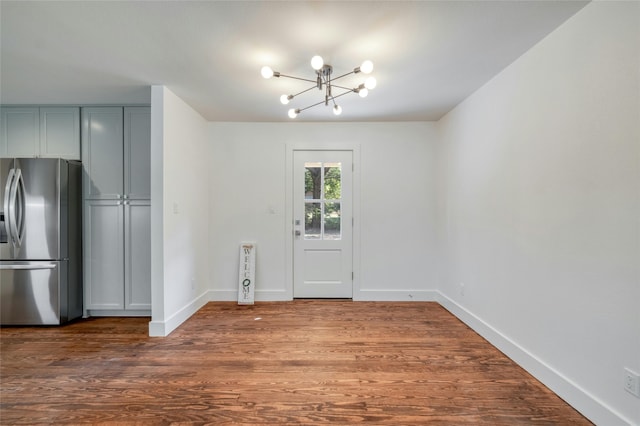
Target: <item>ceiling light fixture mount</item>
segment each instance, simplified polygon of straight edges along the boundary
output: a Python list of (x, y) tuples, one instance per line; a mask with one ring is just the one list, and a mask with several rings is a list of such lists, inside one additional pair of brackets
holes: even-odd
[[(281, 103), (285, 105), (298, 96), (315, 88), (321, 91), (324, 90), (324, 100), (303, 108), (291, 108), (288, 112), (288, 116), (293, 119), (301, 112), (310, 108), (323, 104), (327, 106), (331, 103), (333, 106), (333, 111), (336, 116), (342, 114), (342, 107), (336, 103), (335, 99), (350, 93), (355, 93), (363, 98), (367, 96), (369, 91), (375, 88), (377, 84), (376, 78), (370, 76), (361, 84), (354, 88), (345, 87), (333, 83), (334, 81), (350, 75), (359, 73), (370, 74), (373, 70), (373, 63), (368, 60), (364, 61), (360, 66), (355, 68), (351, 71), (337, 77), (332, 77), (333, 71), (333, 66), (324, 63), (322, 56), (315, 55), (311, 60), (311, 66), (315, 70), (316, 76), (315, 80), (287, 75), (275, 71), (268, 66), (261, 67), (261, 75), (266, 79), (273, 77), (282, 77), (309, 82), (314, 84), (314, 85), (296, 94), (283, 94), (280, 98)], [(341, 93), (334, 95), (333, 90), (335, 88), (343, 90)]]

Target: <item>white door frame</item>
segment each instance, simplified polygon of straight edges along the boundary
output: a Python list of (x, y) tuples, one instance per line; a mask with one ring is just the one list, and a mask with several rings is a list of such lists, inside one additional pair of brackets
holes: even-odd
[(293, 160), (295, 151), (351, 151), (354, 165), (353, 176), (353, 193), (352, 202), (354, 223), (353, 228), (353, 256), (352, 260), (354, 276), (353, 283), (353, 300), (358, 300), (360, 293), (360, 178), (360, 145), (356, 143), (342, 142), (308, 143), (300, 143), (286, 144), (285, 215), (285, 267), (286, 273), (285, 292), (287, 300), (293, 300), (293, 277), (294, 271), (293, 252), (294, 230), (293, 205)]

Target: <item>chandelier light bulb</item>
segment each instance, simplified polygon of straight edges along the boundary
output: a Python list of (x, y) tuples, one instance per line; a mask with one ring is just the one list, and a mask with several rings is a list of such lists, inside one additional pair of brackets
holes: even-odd
[(263, 78), (267, 79), (271, 78), (274, 74), (273, 70), (268, 66), (263, 66), (261, 70), (261, 74)]
[(293, 119), (294, 117), (295, 119), (298, 114), (298, 110), (291, 108), (293, 109), (289, 109), (288, 114), (289, 117)]
[(333, 113), (336, 115), (340, 115), (342, 113), (342, 109), (341, 106), (337, 105), (336, 104), (333, 108)]
[(284, 105), (288, 104), (291, 98), (290, 99), (290, 95), (283, 94), (280, 98), (281, 103)]
[(365, 87), (370, 90), (374, 89), (377, 85), (377, 81), (374, 77), (370, 77), (365, 80)]
[(365, 98), (368, 94), (368, 89), (364, 88), (360, 88), (362, 89), (359, 89), (358, 93), (361, 98)]
[(366, 60), (361, 64), (360, 69), (360, 71), (365, 74), (368, 74), (372, 72), (373, 70), (373, 64), (370, 60)]
[(321, 56), (317, 55), (311, 59), (311, 64), (312, 68), (316, 70), (320, 70), (323, 67), (324, 63), (323, 59)]

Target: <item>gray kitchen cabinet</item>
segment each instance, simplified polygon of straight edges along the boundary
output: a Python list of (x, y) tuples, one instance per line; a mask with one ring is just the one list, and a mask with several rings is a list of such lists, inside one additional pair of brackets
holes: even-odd
[(80, 138), (79, 107), (1, 107), (0, 157), (29, 157), (60, 158), (80, 160)]
[[(150, 200), (133, 200), (124, 202), (125, 226), (124, 240), (125, 248), (125, 309), (132, 310), (151, 309), (151, 280), (150, 276), (151, 270), (151, 252), (150, 247), (151, 235), (150, 217), (151, 209)], [(139, 283), (149, 283), (143, 286)]]
[(1, 112), (0, 153), (0, 157), (6, 158), (17, 157), (33, 157), (39, 150), (39, 109), (36, 107), (26, 108), (10, 107), (2, 107)]
[(150, 199), (151, 190), (150, 189), (150, 143), (151, 139), (150, 130), (150, 108), (132, 108), (124, 108), (124, 124), (126, 130), (124, 136), (124, 193), (131, 199)]
[(84, 172), (85, 234), (85, 314), (94, 316), (107, 315), (150, 315), (151, 304), (150, 219), (150, 107), (89, 107), (82, 110), (82, 147)]
[(84, 200), (84, 259), (84, 279), (85, 309), (94, 310), (124, 310), (124, 297), (123, 282), (124, 260), (123, 252), (124, 246), (124, 212), (121, 200)]
[(86, 200), (85, 205), (85, 303), (92, 316), (105, 311), (110, 315), (118, 315), (123, 309), (127, 315), (131, 311), (147, 311), (151, 309), (150, 262), (150, 202), (143, 200), (124, 201), (120, 200)]
[(121, 199), (124, 194), (124, 138), (123, 107), (89, 107), (82, 109), (82, 161), (85, 174), (83, 182), (83, 195), (85, 199)]
[(80, 118), (79, 108), (75, 107), (40, 107), (39, 115), (40, 123), (40, 142), (39, 144), (40, 152), (39, 156), (47, 158), (60, 158), (80, 160), (81, 156), (80, 151)]

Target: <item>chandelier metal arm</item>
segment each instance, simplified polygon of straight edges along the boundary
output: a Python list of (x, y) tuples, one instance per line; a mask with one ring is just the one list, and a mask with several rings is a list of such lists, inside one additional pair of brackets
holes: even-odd
[(348, 90), (344, 92), (332, 97), (331, 99), (333, 100), (340, 97), (350, 93), (353, 93), (354, 91), (354, 89), (345, 89)]
[(304, 108), (300, 108), (296, 109), (296, 112), (299, 113), (303, 111), (311, 108), (325, 103), (325, 101), (323, 100), (319, 102), (311, 105)]
[[(323, 100), (319, 102), (308, 106), (304, 108), (295, 109), (298, 113), (311, 108), (325, 103), (325, 100)], [(335, 99), (345, 95), (353, 92), (352, 88), (347, 91), (332, 97), (328, 98), (329, 99), (333, 101)]]
[(316, 84), (318, 82), (315, 80), (307, 79), (293, 76), (282, 74), (280, 74), (276, 76), (279, 77), (285, 77), (298, 80), (304, 81)]
[(318, 87), (315, 85), (311, 87), (293, 95), (291, 95), (292, 97), (292, 99), (296, 97), (313, 89), (315, 89)]
[(357, 88), (351, 88), (343, 86), (332, 84), (331, 85), (331, 86), (337, 88), (350, 91), (353, 92), (357, 90)]
[[(298, 93), (291, 96), (295, 97), (304, 93), (310, 90), (317, 88), (317, 80), (312, 80), (296, 77), (281, 74), (280, 76), (299, 80), (314, 83), (314, 86), (313, 86)], [(356, 87), (355, 89), (337, 85), (332, 82), (336, 80), (341, 77), (339, 77), (327, 81), (323, 81), (323, 85), (327, 85), (329, 84), (333, 87), (339, 88), (345, 90), (354, 91), (358, 89)], [(342, 77), (351, 74), (351, 73), (340, 76)]]
[(330, 79), (331, 82), (347, 76), (356, 73), (353, 71), (346, 73), (337, 77), (333, 78)]

